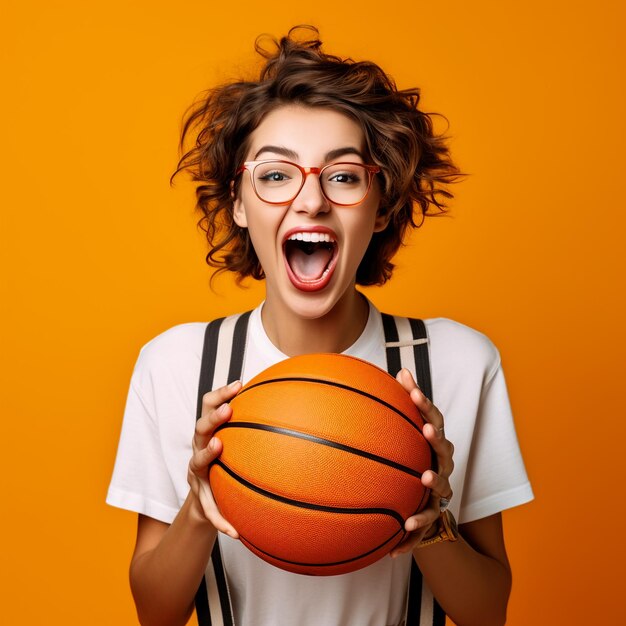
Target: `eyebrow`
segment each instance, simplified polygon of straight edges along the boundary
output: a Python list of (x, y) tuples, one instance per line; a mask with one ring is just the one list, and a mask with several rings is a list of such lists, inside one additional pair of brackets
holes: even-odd
[[(294, 151), (286, 147), (269, 145), (264, 145), (256, 153), (253, 160), (257, 160), (260, 155), (266, 152), (269, 152), (281, 155), (292, 160), (297, 161), (299, 155)], [(325, 161), (332, 161), (345, 155), (352, 154), (359, 156), (365, 163), (366, 159), (362, 151), (355, 147), (348, 146), (330, 150), (325, 156)]]
[(290, 159), (297, 160), (298, 156), (296, 152), (287, 148), (278, 146), (269, 145), (265, 145), (258, 150), (254, 156), (254, 160), (257, 160), (260, 155), (265, 152), (269, 152), (282, 155)]
[(354, 147), (349, 146), (336, 149), (331, 151), (326, 154), (326, 160), (331, 161), (336, 159), (345, 155), (352, 154), (359, 156), (364, 163), (366, 160), (365, 156), (362, 151)]

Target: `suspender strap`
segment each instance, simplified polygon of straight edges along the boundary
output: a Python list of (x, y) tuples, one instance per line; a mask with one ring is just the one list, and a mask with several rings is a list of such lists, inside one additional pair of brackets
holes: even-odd
[[(382, 318), (384, 332), (388, 372), (395, 377), (401, 368), (405, 367), (415, 373), (416, 382), (427, 397), (432, 400), (432, 386), (429, 359), (428, 338), (425, 325), (422, 320), (391, 316), (383, 313)], [(427, 586), (423, 582), (421, 572), (412, 558), (407, 605), (406, 626), (445, 626), (445, 614)]]
[(205, 333), (200, 373), (196, 413), (196, 422), (201, 416), (203, 395), (212, 388), (216, 364), (215, 357), (217, 350), (219, 331), (224, 318), (220, 318), (215, 320), (208, 324)]
[(409, 319), (409, 322), (414, 340), (423, 340), (423, 342), (413, 344), (416, 378), (424, 395), (432, 401), (433, 396), (432, 391), (432, 385), (430, 371), (429, 354), (427, 332), (423, 320), (419, 319)]
[(432, 400), (432, 387), (430, 373), (428, 342), (426, 327), (422, 320), (396, 317), (383, 313), (382, 318), (384, 331), (388, 372), (395, 377), (403, 366), (415, 373), (417, 383), (425, 395)]
[(232, 343), (232, 348), (227, 383), (228, 384), (241, 378), (242, 373), (247, 331), (248, 324), (251, 312), (250, 311), (241, 315), (236, 321)]
[(381, 314), (383, 324), (385, 339), (387, 366), (388, 373), (395, 378), (402, 367), (400, 355), (399, 336), (394, 317), (385, 313)]
[[(250, 312), (243, 314), (215, 320), (207, 325), (202, 356), (198, 392), (196, 420), (202, 416), (202, 400), (205, 393), (240, 378), (242, 372), (247, 330)], [(218, 539), (216, 538), (208, 566), (195, 597), (196, 612), (199, 626), (234, 626), (232, 607)]]

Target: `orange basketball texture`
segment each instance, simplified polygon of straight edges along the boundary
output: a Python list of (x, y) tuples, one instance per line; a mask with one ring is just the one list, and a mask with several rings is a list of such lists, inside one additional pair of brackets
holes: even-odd
[(292, 572), (315, 575), (337, 575), (365, 567), (385, 555), (405, 537), (404, 520), (424, 507), (429, 495), (420, 480), (421, 474), (433, 464), (431, 448), (422, 434), (423, 419), (407, 393), (390, 374), (360, 359), (338, 354), (311, 354), (291, 358), (272, 366), (250, 381), (231, 402), (234, 417), (218, 430), (224, 451), (210, 469), (211, 487), (222, 514), (236, 527), (245, 546), (269, 563)]

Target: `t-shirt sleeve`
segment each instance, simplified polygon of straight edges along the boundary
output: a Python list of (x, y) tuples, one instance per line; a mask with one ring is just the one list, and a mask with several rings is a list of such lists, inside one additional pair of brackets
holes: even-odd
[(496, 364), (491, 373), (487, 376), (481, 392), (466, 473), (465, 482), (459, 517), (459, 521), (467, 522), (483, 518), (512, 507), (523, 504), (533, 499), (533, 494), (526, 472), (515, 430), (505, 379), (498, 355)]
[(175, 488), (164, 457), (155, 404), (154, 382), (149, 363), (144, 350), (140, 355), (134, 370), (127, 399), (118, 449), (112, 478), (106, 500), (108, 504), (142, 514), (167, 523), (171, 523), (179, 510), (179, 504)]

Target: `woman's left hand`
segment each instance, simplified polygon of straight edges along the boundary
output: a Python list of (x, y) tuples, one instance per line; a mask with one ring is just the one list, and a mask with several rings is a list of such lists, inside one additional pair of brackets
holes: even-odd
[(408, 369), (403, 369), (397, 374), (397, 379), (409, 394), (425, 421), (423, 429), (423, 434), (434, 450), (437, 460), (437, 472), (430, 470), (423, 473), (422, 482), (431, 492), (428, 505), (419, 513), (407, 519), (405, 523), (405, 529), (409, 534), (404, 541), (391, 551), (392, 558), (412, 550), (429, 532), (438, 521), (441, 507), (441, 499), (452, 499), (452, 490), (448, 479), (454, 467), (453, 458), (453, 444), (445, 438), (443, 415), (437, 408), (419, 389)]

